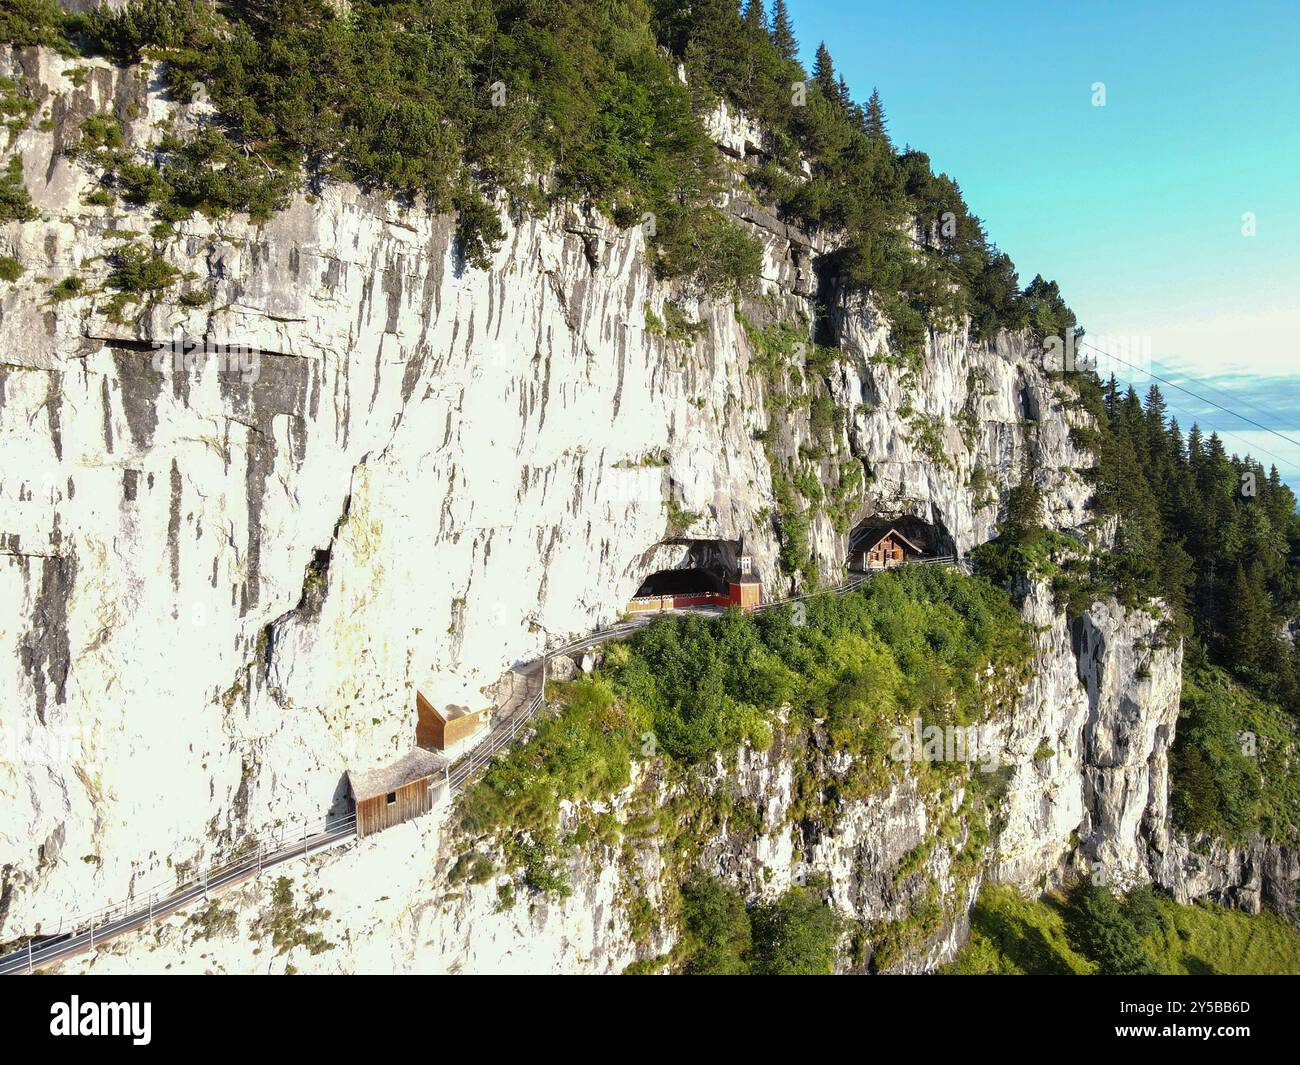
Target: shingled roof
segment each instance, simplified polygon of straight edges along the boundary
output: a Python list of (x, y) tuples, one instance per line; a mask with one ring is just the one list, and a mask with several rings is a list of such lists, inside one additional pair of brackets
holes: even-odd
[(396, 762), (386, 767), (368, 771), (347, 771), (347, 778), (356, 802), (393, 792), (406, 785), (426, 777), (443, 774), (448, 764), (448, 760), (433, 752), (416, 747)]
[(852, 551), (869, 551), (891, 534), (919, 554), (925, 554), (924, 549), (902, 534), (893, 522), (881, 522), (869, 525), (854, 531), (852, 535), (853, 542)]

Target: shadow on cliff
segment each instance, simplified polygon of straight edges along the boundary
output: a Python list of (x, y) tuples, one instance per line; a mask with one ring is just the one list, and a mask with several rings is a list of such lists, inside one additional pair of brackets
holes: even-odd
[(1025, 973), (1036, 975), (1071, 975), (1071, 970), (1063, 961), (1057, 951), (1039, 928), (1016, 916), (976, 907), (971, 916), (972, 929), (978, 930), (998, 947), (1002, 954), (1011, 960)]

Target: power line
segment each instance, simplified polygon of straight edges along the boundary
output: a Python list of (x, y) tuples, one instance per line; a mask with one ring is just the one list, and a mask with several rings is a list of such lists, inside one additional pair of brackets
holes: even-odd
[[(1241, 450), (1241, 458), (1256, 458), (1267, 455), (1280, 469), (1290, 469), (1298, 465), (1296, 457), (1284, 457), (1264, 447), (1257, 442), (1253, 442), (1246, 439), (1242, 430), (1230, 430), (1217, 425), (1211, 420), (1201, 418), (1193, 420), (1193, 424), (1201, 423), (1224, 440), (1228, 444), (1234, 457), (1238, 457), (1238, 446)], [(1233, 440), (1239, 441), (1237, 445), (1232, 444)]]
[(1233, 410), (1152, 372), (1084, 342), (1081, 346), (1087, 347), (1099, 354), (1146, 375), (1151, 378), (1191, 396), (1201, 402), (1211, 406), (1275, 436), (1293, 446), (1300, 448), (1300, 442), (1263, 424)]
[[(1275, 422), (1284, 424), (1285, 420), (1271, 410), (1265, 408), (1245, 397), (1226, 389), (1217, 387), (1204, 380), (1198, 380), (1197, 385), (1221, 396), (1226, 397), (1238, 404), (1244, 405), (1269, 418)], [(1185, 377), (1191, 377), (1183, 369), (1174, 367), (1167, 367), (1165, 372), (1172, 373), (1180, 373)], [(1162, 365), (1153, 359), (1153, 365)]]
[[(1244, 430), (1229, 430), (1225, 428), (1216, 428), (1211, 423), (1210, 428), (1226, 439), (1238, 439), (1244, 446), (1243, 458), (1257, 458), (1256, 453), (1267, 456), (1288, 468), (1296, 464), (1298, 460), (1294, 457), (1286, 458), (1265, 448), (1261, 444), (1247, 440), (1244, 435)], [(1197, 381), (1198, 387), (1207, 388), (1211, 391), (1246, 404), (1277, 421), (1282, 421), (1276, 415), (1240, 397), (1216, 388), (1205, 381)], [(1153, 359), (1153, 365), (1158, 365)]]
[(1256, 452), (1268, 456), (1286, 468), (1290, 468), (1295, 464), (1295, 460), (1284, 458), (1258, 445), (1251, 445), (1249, 441), (1245, 441), (1244, 437), (1240, 432), (1220, 429), (1216, 431), (1224, 438), (1230, 437), (1240, 439), (1246, 446), (1243, 457), (1254, 458)]

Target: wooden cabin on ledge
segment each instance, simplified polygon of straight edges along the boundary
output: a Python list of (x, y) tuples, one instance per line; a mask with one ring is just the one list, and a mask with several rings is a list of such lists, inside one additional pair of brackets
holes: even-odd
[(849, 553), (848, 564), (850, 570), (865, 571), (885, 568), (926, 557), (926, 552), (912, 540), (902, 534), (894, 524), (878, 524), (855, 530)]
[(483, 723), (487, 708), (471, 711), (467, 707), (455, 704), (449, 704), (442, 708), (436, 707), (417, 690), (417, 713), (416, 742), (419, 747), (440, 751), (447, 751), (478, 730)]
[(357, 836), (362, 837), (413, 819), (431, 811), (437, 799), (450, 794), (447, 778), (449, 761), (435, 753), (417, 748), (387, 767), (370, 771), (348, 771), (346, 775), (355, 807)]

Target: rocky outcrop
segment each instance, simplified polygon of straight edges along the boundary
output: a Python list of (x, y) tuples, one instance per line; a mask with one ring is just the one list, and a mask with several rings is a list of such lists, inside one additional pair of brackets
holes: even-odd
[(1165, 823), (1152, 834), (1151, 878), (1182, 903), (1205, 898), (1255, 914), (1266, 908), (1294, 919), (1300, 914), (1300, 851), (1255, 834), (1245, 845), (1232, 846), (1221, 840), (1206, 837), (1188, 838)]
[[(661, 969), (677, 940), (675, 888), (695, 870), (721, 877), (750, 897), (771, 897), (796, 884), (819, 882), (847, 924), (841, 971), (925, 972), (951, 959), (967, 935), (969, 908), (986, 877), (1013, 882), (1030, 891), (1078, 872), (1096, 876), (1098, 862), (1108, 863), (1114, 883), (1142, 877), (1142, 819), (1164, 784), (1155, 728), (1125, 734), (1121, 760), (1109, 742), (1126, 729), (1120, 708), (1134, 674), (1099, 647), (1143, 645), (1151, 618), (1099, 604), (1073, 632), (1040, 584), (1026, 597), (1025, 617), (1038, 625), (1038, 670), (1001, 712), (989, 761), (937, 788), (906, 767), (879, 791), (836, 805), (830, 823), (807, 816), (801, 804), (801, 777), (823, 791), (851, 767), (846, 760), (821, 753), (817, 735), (794, 737), (779, 728), (768, 751), (747, 749), (690, 777), (666, 777), (656, 761), (638, 763), (630, 786), (590, 808), (565, 805), (560, 836), (586, 839), (561, 864), (571, 895), (528, 892), (500, 854), (460, 835), (446, 807), (422, 820), (282, 868), (298, 906), (316, 915), (312, 927), (333, 947), (313, 954), (308, 940), (278, 957), (267, 950), (268, 912), (274, 911), (273, 876), (222, 897), (214, 912), (171, 919), (153, 938), (140, 937), (72, 967), (98, 972), (166, 967), (181, 971), (303, 971), (520, 972), (620, 972), (632, 965)], [(999, 829), (984, 842), (974, 784), (981, 773), (1006, 774), (1005, 794), (993, 803)], [(1148, 676), (1136, 684), (1159, 683), (1178, 662), (1178, 648), (1151, 649)], [(1100, 786), (1097, 780), (1122, 769), (1126, 785), (1118, 789)], [(614, 834), (590, 831), (595, 819), (621, 826)], [(1082, 628), (1092, 633), (1082, 644), (1071, 639)]]
[(1110, 882), (1122, 888), (1151, 878), (1146, 841), (1167, 822), (1168, 754), (1180, 708), (1182, 644), (1169, 645), (1161, 636), (1161, 618), (1148, 611), (1124, 611), (1112, 603), (1095, 605), (1072, 626), (1075, 652), (1088, 697), (1089, 713), (1084, 729), (1085, 801), (1089, 814), (1083, 834), (1082, 857)]

